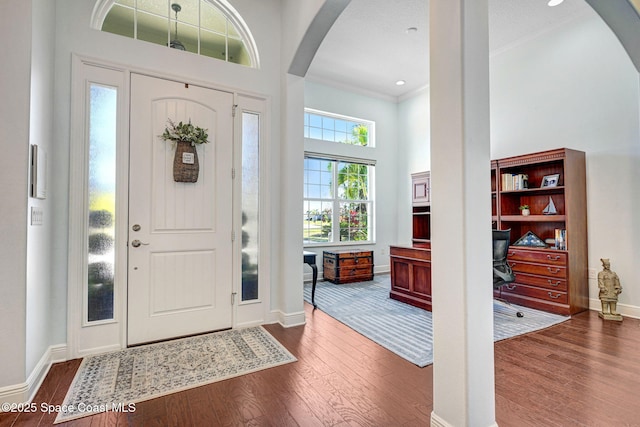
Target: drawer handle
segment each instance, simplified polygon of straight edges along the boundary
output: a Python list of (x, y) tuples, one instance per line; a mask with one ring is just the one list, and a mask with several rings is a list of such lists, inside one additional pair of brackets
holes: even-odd
[(559, 293), (554, 296), (552, 293), (553, 292), (548, 292), (549, 297), (553, 299), (558, 299), (563, 294), (559, 294)]
[(513, 256), (516, 254), (513, 252), (509, 252), (508, 254), (509, 256)]
[(510, 265), (512, 267), (516, 266), (518, 264), (515, 262), (510, 262), (509, 266)]
[(357, 257), (354, 257), (355, 263), (358, 264), (359, 260)]
[(509, 290), (515, 290), (517, 287), (517, 285), (505, 285), (505, 287)]
[(550, 267), (548, 267), (548, 271), (553, 274), (556, 274), (560, 272), (561, 270), (558, 268), (555, 269), (555, 271)]
[(555, 287), (559, 286), (561, 282), (559, 281), (558, 281), (554, 283), (549, 279), (548, 278), (548, 282), (551, 286)]
[(352, 276), (356, 274), (356, 269), (352, 269), (351, 272), (351, 274)]
[(549, 260), (553, 260), (555, 261), (560, 260), (561, 257), (558, 255), (557, 255), (554, 257), (550, 256), (552, 255), (547, 255), (547, 257)]

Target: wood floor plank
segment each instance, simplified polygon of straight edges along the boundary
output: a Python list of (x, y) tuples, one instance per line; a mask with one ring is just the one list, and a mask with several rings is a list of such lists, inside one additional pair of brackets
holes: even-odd
[[(411, 427), (428, 425), (432, 408), (433, 367), (419, 368), (372, 342), (306, 303), (307, 325), (286, 329), (276, 324), (264, 327), (298, 358), (297, 362), (276, 367), (136, 404), (134, 413), (106, 413), (68, 422), (61, 426), (198, 426), (205, 425), (228, 426), (404, 426)], [(640, 418), (638, 395), (640, 380), (640, 320), (627, 318), (621, 323), (601, 321), (595, 312), (584, 312), (559, 325), (495, 344), (496, 421), (502, 427), (525, 427), (638, 426)], [(80, 359), (52, 365), (33, 402), (61, 404), (80, 364)], [(19, 425), (51, 425), (57, 414), (11, 414), (1, 413), (0, 427)]]
[(188, 403), (189, 409), (190, 417), (194, 425), (215, 425), (220, 423), (213, 405), (210, 404), (208, 390), (205, 389), (206, 386), (202, 386), (183, 392)]
[(166, 425), (172, 426), (193, 425), (193, 421), (191, 417), (191, 413), (186, 393), (172, 393), (174, 394), (167, 395), (165, 399), (166, 407)]
[(137, 409), (139, 407), (143, 408), (144, 413), (143, 424), (146, 426), (166, 426), (170, 425), (169, 423), (165, 397), (158, 397), (160, 398), (152, 399), (147, 401), (141, 402), (136, 405)]
[(0, 427), (12, 427), (15, 421), (16, 421), (17, 415), (9, 412), (4, 412), (0, 413)]

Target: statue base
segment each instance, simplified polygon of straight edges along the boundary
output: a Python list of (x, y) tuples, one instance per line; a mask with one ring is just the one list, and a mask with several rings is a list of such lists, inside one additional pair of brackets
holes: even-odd
[(601, 318), (605, 320), (622, 321), (623, 321), (623, 317), (619, 314), (615, 314), (605, 313), (599, 312), (598, 315)]

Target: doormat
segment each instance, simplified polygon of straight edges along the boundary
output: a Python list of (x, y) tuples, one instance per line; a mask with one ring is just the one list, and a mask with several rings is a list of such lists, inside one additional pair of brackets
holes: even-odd
[(55, 422), (59, 423), (107, 411), (127, 410), (131, 404), (173, 393), (296, 361), (295, 357), (263, 328), (260, 326), (242, 329), (230, 330), (131, 348), (84, 358), (68, 391)]

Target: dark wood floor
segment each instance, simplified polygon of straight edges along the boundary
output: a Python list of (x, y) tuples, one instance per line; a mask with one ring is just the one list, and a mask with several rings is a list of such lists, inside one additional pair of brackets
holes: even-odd
[[(106, 413), (62, 424), (72, 426), (118, 426), (122, 425), (197, 426), (428, 426), (432, 407), (432, 367), (419, 368), (384, 349), (321, 312), (305, 304), (308, 320), (306, 326), (284, 329), (278, 325), (267, 326), (268, 330), (298, 358), (297, 362), (136, 404), (135, 413)], [(622, 323), (604, 322), (593, 312), (584, 312), (559, 326), (496, 343), (496, 415), (499, 426), (640, 426), (640, 320), (627, 318)], [(60, 405), (79, 364), (79, 359), (53, 365), (34, 401)], [(0, 427), (51, 425), (56, 415), (37, 412), (28, 414), (0, 414)]]

